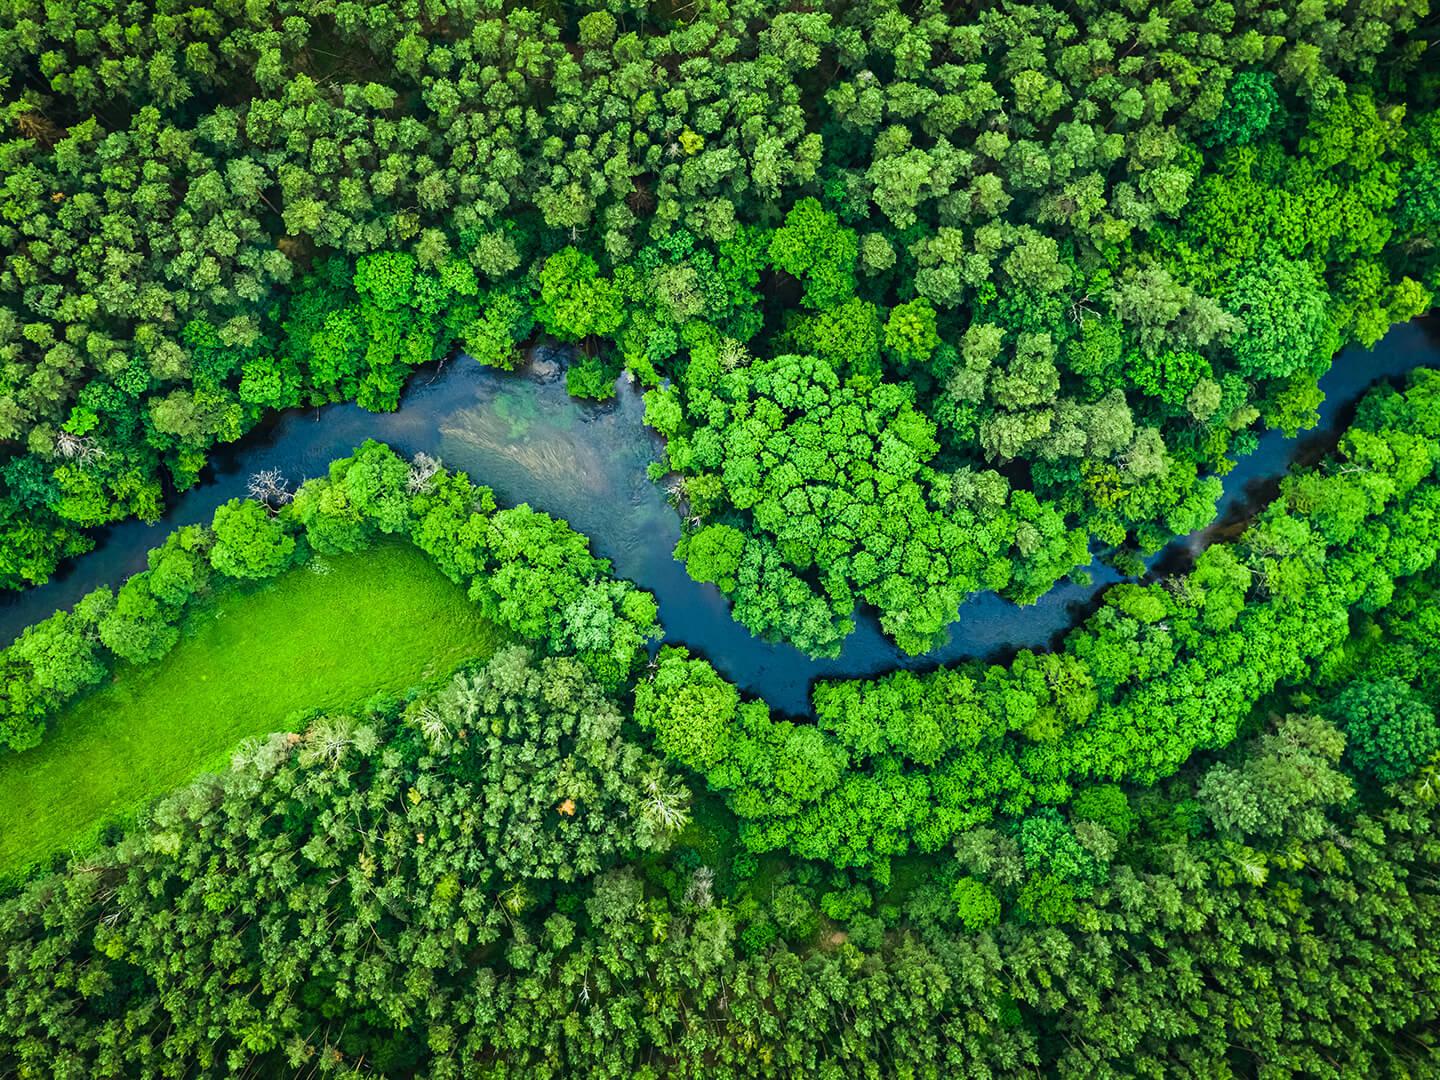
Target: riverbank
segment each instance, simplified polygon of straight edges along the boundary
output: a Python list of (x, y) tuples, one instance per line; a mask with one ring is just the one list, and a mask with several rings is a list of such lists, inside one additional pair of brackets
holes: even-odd
[[(350, 404), (289, 413), (215, 454), (206, 482), (179, 497), (164, 518), (152, 525), (134, 522), (107, 529), (98, 546), (45, 586), (0, 599), (0, 641), (9, 641), (22, 629), (103, 584), (116, 585), (145, 566), (145, 553), (179, 525), (208, 521), (218, 505), (245, 492), (247, 476), (276, 468), (293, 482), (324, 473), (330, 461), (372, 436), (408, 455), (424, 451), (492, 488), (502, 505), (525, 503), (570, 523), (615, 570), (656, 597), (667, 643), (684, 645), (710, 660), (728, 680), (787, 716), (810, 716), (809, 688), (815, 680), (873, 676), (897, 669), (923, 671), (971, 657), (1002, 661), (1022, 648), (1049, 648), (1093, 607), (1103, 589), (1122, 579), (1112, 568), (1095, 562), (1089, 583), (1061, 582), (1034, 604), (1022, 608), (992, 593), (975, 594), (960, 608), (947, 645), (923, 656), (908, 656), (883, 636), (875, 620), (862, 610), (838, 658), (813, 659), (792, 646), (759, 640), (731, 618), (729, 603), (714, 586), (694, 582), (671, 554), (681, 534), (677, 514), (645, 471), (658, 449), (657, 437), (644, 424), (644, 404), (638, 389), (622, 381), (616, 399), (598, 406), (569, 397), (561, 373), (564, 348), (541, 345), (531, 350), (532, 362), (517, 373), (488, 368), (462, 357), (414, 375), (396, 412), (376, 414)], [(1372, 350), (1352, 346), (1338, 355), (1320, 385), (1326, 396), (1317, 426), (1292, 439), (1270, 430), (1225, 478), (1216, 522), (1246, 520), (1298, 457), (1332, 446), (1364, 391), (1380, 379), (1401, 377), (1414, 367), (1440, 365), (1440, 327), (1432, 318), (1397, 326)], [(1216, 531), (1178, 538), (1149, 564), (1182, 569)]]

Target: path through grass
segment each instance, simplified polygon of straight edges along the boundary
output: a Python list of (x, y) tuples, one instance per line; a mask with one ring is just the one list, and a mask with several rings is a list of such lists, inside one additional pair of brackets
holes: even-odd
[(305, 566), (252, 591), (230, 593), (190, 614), (181, 643), (160, 662), (140, 668), (121, 665), (113, 682), (73, 702), (54, 719), (39, 747), (0, 759), (0, 875), (93, 839), (104, 825), (122, 819), (205, 770), (222, 766), (240, 740), (281, 729), (287, 716), (299, 708), (340, 708), (360, 704), (379, 690), (398, 691), (449, 673), (465, 660), (489, 656), (501, 639), (499, 631), (479, 616), (462, 589), (442, 576), (420, 550), (398, 543), (350, 556), (322, 558), (323, 575)]

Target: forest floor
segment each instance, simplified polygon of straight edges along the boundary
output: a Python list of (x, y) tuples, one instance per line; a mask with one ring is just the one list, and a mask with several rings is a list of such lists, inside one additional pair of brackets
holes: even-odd
[(201, 772), (225, 767), (233, 748), (245, 738), (284, 729), (286, 719), (297, 710), (358, 707), (377, 692), (398, 693), (425, 681), (442, 679), (467, 660), (487, 658), (502, 641), (502, 632), (480, 616), (461, 587), (447, 580), (421, 551), (407, 544), (387, 544), (356, 555), (313, 557), (311, 563), (254, 589), (227, 591), (188, 615), (179, 645), (163, 660), (140, 668), (121, 664), (111, 682), (76, 700), (55, 717), (39, 747), (0, 761), (0, 877), (61, 851), (88, 846), (105, 827), (124, 821), (155, 798), (181, 786)]

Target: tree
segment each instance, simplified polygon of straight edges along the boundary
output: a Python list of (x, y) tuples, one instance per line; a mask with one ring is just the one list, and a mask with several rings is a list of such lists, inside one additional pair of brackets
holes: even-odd
[(1355, 793), (1350, 779), (1336, 769), (1345, 748), (1345, 736), (1320, 717), (1291, 714), (1275, 724), (1275, 730), (1245, 746), (1236, 766), (1220, 762), (1207, 771), (1196, 793), (1218, 830), (1236, 835), (1313, 840), (1322, 834), (1327, 825), (1325, 811), (1329, 806), (1342, 805)]
[(1250, 144), (1261, 138), (1274, 124), (1282, 109), (1274, 83), (1274, 76), (1271, 72), (1241, 71), (1234, 76), (1225, 90), (1223, 105), (1219, 113), (1209, 125), (1208, 138), (1212, 143), (1224, 146), (1240, 146)]
[(726, 524), (710, 524), (684, 537), (677, 546), (676, 557), (682, 559), (690, 576), (699, 582), (713, 582), (724, 592), (733, 592), (739, 584), (735, 575), (741, 564), (745, 546), (745, 535), (740, 530)]
[(313, 550), (323, 554), (330, 554), (357, 551), (368, 545), (374, 536), (374, 529), (344, 484), (337, 484), (327, 478), (314, 478), (301, 485), (287, 509), (286, 516), (304, 526), (307, 542)]
[(1337, 344), (1327, 311), (1329, 296), (1308, 263), (1281, 258), (1253, 266), (1240, 276), (1225, 297), (1225, 308), (1243, 322), (1244, 330), (1236, 339), (1234, 349), (1237, 366), (1244, 375), (1267, 378), (1282, 378), (1301, 370), (1313, 370), (1326, 362)]
[(900, 365), (922, 365), (929, 361), (939, 343), (935, 310), (928, 300), (920, 299), (891, 309), (884, 331), (885, 348)]
[(230, 577), (245, 580), (261, 579), (274, 576), (289, 566), (296, 551), (296, 542), (259, 502), (232, 500), (216, 510), (212, 525), (215, 541), (209, 555), (211, 565), (218, 571)]
[(1000, 902), (994, 891), (984, 883), (972, 877), (963, 876), (954, 883), (951, 896), (955, 906), (956, 916), (966, 931), (973, 933), (992, 928), (999, 923), (1001, 912)]
[(565, 340), (578, 340), (592, 335), (609, 334), (618, 329), (624, 317), (621, 297), (609, 280), (600, 276), (598, 266), (592, 258), (573, 247), (566, 247), (547, 259), (539, 274), (540, 301), (534, 313), (546, 331)]
[(182, 608), (193, 596), (205, 590), (209, 583), (211, 571), (207, 556), (213, 537), (209, 530), (201, 526), (183, 526), (167, 537), (164, 543), (146, 554), (149, 571), (148, 588), (158, 600), (172, 608)]
[(180, 634), (174, 610), (162, 605), (150, 587), (152, 572), (146, 571), (131, 577), (119, 590), (114, 607), (100, 622), (98, 628), (101, 641), (116, 655), (132, 663), (147, 663), (165, 655), (178, 642)]
[(1332, 703), (1331, 710), (1346, 736), (1348, 757), (1358, 769), (1383, 784), (1408, 776), (1440, 749), (1440, 726), (1433, 709), (1408, 686), (1394, 677), (1360, 680), (1345, 688)]
[(729, 729), (735, 718), (739, 702), (738, 692), (721, 678), (707, 662), (691, 659), (684, 648), (666, 647), (660, 651), (654, 673), (636, 686), (635, 718), (641, 727), (654, 733), (657, 747), (687, 767), (702, 772), (719, 763), (728, 749)]
[(823, 311), (838, 305), (851, 297), (855, 289), (854, 269), (858, 253), (858, 243), (854, 232), (839, 225), (836, 216), (825, 211), (817, 200), (808, 198), (797, 201), (786, 215), (784, 226), (773, 233), (769, 247), (769, 260), (775, 267), (803, 281), (805, 302), (809, 307)]

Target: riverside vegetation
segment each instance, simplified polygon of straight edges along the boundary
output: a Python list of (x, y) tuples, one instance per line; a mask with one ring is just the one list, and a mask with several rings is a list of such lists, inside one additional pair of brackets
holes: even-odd
[[(293, 491), (274, 473), (151, 551), (145, 570), (31, 626), (0, 654), (0, 1072), (22, 1076), (1440, 1076), (1440, 720), (1440, 372), (1420, 369), (1365, 396), (1332, 452), (1291, 472), (1270, 504), (1173, 573), (1114, 585), (1054, 649), (813, 686), (813, 723), (788, 721), (664, 637), (655, 602), (591, 552), (585, 536), (525, 503), (501, 507), (484, 481), (370, 440)], [(1130, 579), (1171, 539), (1212, 521), (1223, 476), (1265, 431), (1310, 427), (1331, 356), (1429, 310), (1440, 282), (1440, 92), (1426, 0), (1024, 4), (728, 3), (257, 0), (203, 8), (0, 2), (0, 585), (43, 584), (106, 523), (159, 516), (171, 492), (197, 483), (211, 454), (280, 410), (340, 401), (393, 410), (409, 373), (446, 356), (508, 369), (536, 334), (576, 344), (569, 392), (604, 400), (621, 377), (639, 384), (683, 531), (674, 555), (755, 635), (835, 656), (863, 605), (904, 653), (931, 651), (972, 592), (1030, 603), (1101, 556)]]
[(1126, 560), (1208, 520), (1228, 455), (1247, 451), (1257, 422), (1293, 431), (1313, 415), (1316, 379), (1343, 341), (1375, 342), (1390, 323), (1424, 312), (1436, 283), (1437, 131), (1419, 11), (1400, 3), (1332, 16), (1267, 4), (1242, 17), (1226, 2), (1132, 16), (1082, 4), (1072, 15), (1025, 5), (968, 19), (868, 2), (802, 13), (719, 5), (655, 24), (640, 9), (592, 10), (561, 23), (537, 11), (464, 6), (439, 21), (385, 5), (323, 13), (283, 4), (179, 17), (142, 7), (114, 20), (99, 6), (65, 16), (16, 3), (0, 46), (13, 82), (6, 107), (19, 136), (5, 145), (3, 383), (5, 581), (41, 582), (94, 524), (160, 510), (164, 483), (193, 484), (213, 443), (236, 438), (269, 409), (341, 399), (393, 409), (406, 372), (458, 345), (483, 362), (504, 364), (536, 327), (563, 338), (614, 342), (569, 374), (576, 393), (603, 394), (620, 368), (657, 389), (652, 414), (698, 527), (681, 552), (695, 575), (722, 583), (747, 626), (819, 652), (833, 651), (862, 599), (908, 650), (925, 651), (967, 592), (984, 586), (1030, 600), (1085, 562), (1093, 539)]
[[(488, 617), (540, 648), (511, 647), (444, 684), (291, 718), (299, 731), (248, 741), (227, 771), (162, 802), (120, 840), (22, 888), (0, 911), (7, 933), (6, 1029), (14, 1069), (63, 1060), (78, 1074), (165, 1071), (166, 1061), (223, 1071), (314, 1066), (444, 1074), (520, 1067), (531, 1073), (695, 1071), (718, 1059), (737, 1072), (1041, 1067), (1075, 1075), (1130, 1063), (1226, 1067), (1235, 1048), (1286, 1070), (1313, 1072), (1341, 1047), (1346, 1070), (1428, 1062), (1440, 962), (1423, 944), (1436, 919), (1434, 811), (1440, 796), (1432, 598), (1440, 539), (1440, 375), (1420, 370), (1408, 390), (1371, 393), (1333, 461), (1291, 477), (1276, 504), (1236, 543), (1211, 546), (1186, 578), (1109, 590), (1105, 605), (1054, 654), (1024, 653), (1008, 666), (817, 686), (817, 724), (778, 723), (682, 650), (646, 660), (654, 607), (581, 557), (583, 538), (524, 509), (520, 516), (551, 537), (536, 565), (498, 560), (501, 511), (467, 480), (370, 444), (307, 486), (275, 518), (251, 501), (245, 531), (193, 530), (198, 550), (264, 553), (363, 547), (378, 533), (406, 534), (470, 591)], [(264, 971), (262, 1000), (233, 989), (243, 970)], [(734, 810), (692, 801), (706, 781)], [(1215, 686), (1175, 701), (1174, 678)], [(1257, 1011), (1277, 1019), (1259, 1029), (1237, 1019)], [(356, 1027), (332, 1022), (357, 1010), (371, 1018)], [(161, 929), (182, 927), (193, 956)], [(1385, 955), (1383, 990), (1368, 966)]]

